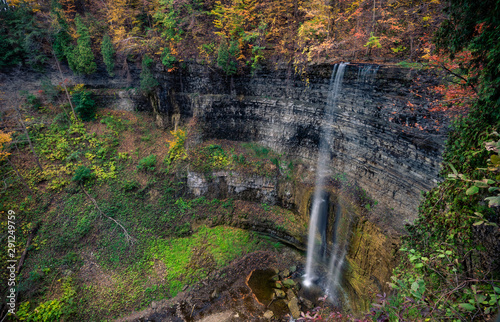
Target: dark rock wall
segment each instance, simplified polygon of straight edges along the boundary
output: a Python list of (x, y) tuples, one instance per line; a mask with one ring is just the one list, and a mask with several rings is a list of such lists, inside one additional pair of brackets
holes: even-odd
[[(262, 70), (251, 76), (227, 76), (207, 66), (190, 64), (171, 73), (161, 71), (158, 65), (156, 76), (161, 85), (160, 90), (146, 98), (138, 90), (140, 69), (131, 63), (123, 74), (108, 78), (104, 70), (88, 77), (74, 76), (66, 69), (63, 76), (74, 84), (82, 82), (94, 90), (99, 105), (120, 109), (155, 110), (158, 125), (174, 128), (175, 124), (196, 117), (201, 127), (203, 139), (215, 138), (258, 142), (292, 158), (299, 158), (307, 163), (311, 171), (315, 170), (319, 143), (332, 70), (330, 65), (309, 66), (306, 74), (300, 75), (290, 69)], [(373, 78), (363, 77), (364, 64), (349, 64), (346, 70), (343, 86), (334, 120), (330, 125), (334, 133), (330, 143), (330, 174), (345, 173), (379, 202), (372, 213), (375, 221), (400, 230), (405, 222), (415, 220), (422, 190), (428, 190), (436, 184), (444, 138), (443, 132), (413, 131), (394, 122), (411, 124), (425, 122), (421, 113), (429, 104), (425, 96), (431, 86), (437, 85), (437, 78), (427, 71), (419, 71), (391, 66), (380, 66)], [(39, 75), (19, 71), (0, 75), (6, 93), (14, 93), (20, 89), (37, 90), (43, 78), (50, 79), (54, 85), (62, 80), (55, 69)]]
[[(373, 78), (363, 76), (362, 72), (366, 65), (350, 64), (346, 70), (343, 87), (331, 127), (334, 133), (330, 143), (330, 174), (345, 173), (379, 202), (374, 216), (398, 230), (402, 228), (404, 221), (412, 222), (416, 217), (421, 191), (431, 189), (437, 182), (444, 135), (436, 132), (414, 131), (390, 121), (396, 117), (390, 112), (401, 110), (408, 106), (415, 106), (422, 110), (429, 103), (424, 97), (412, 94), (415, 79), (424, 84), (420, 90), (426, 92), (425, 86), (433, 83), (432, 75), (392, 66), (377, 66), (378, 70)], [(308, 68), (307, 77), (299, 77), (292, 71), (283, 70), (271, 71), (261, 71), (252, 76), (226, 76), (207, 67), (196, 65), (189, 65), (175, 73), (158, 73), (157, 77), (162, 87), (157, 94), (159, 102), (157, 110), (162, 126), (171, 126), (176, 114), (183, 121), (195, 116), (201, 125), (203, 137), (258, 142), (290, 157), (299, 158), (309, 163), (311, 168), (315, 167), (322, 122), (325, 122), (325, 108), (328, 95), (332, 66), (319, 66)], [(406, 123), (423, 122), (422, 115), (414, 113), (406, 117)]]

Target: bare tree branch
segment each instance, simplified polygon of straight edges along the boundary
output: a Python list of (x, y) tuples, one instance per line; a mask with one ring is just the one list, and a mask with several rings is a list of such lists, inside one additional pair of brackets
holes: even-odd
[(452, 71), (446, 67), (445, 68), (444, 64), (440, 64), (441, 68), (442, 68), (448, 72), (449, 73), (463, 80), (467, 83), (468, 87), (469, 85), (475, 93), (478, 94), (478, 93), (474, 85), (468, 83), (467, 79), (466, 79), (462, 76)]
[(131, 244), (131, 246), (134, 242), (136, 240), (132, 237), (130, 235), (127, 231), (122, 224), (121, 224), (116, 220), (105, 214), (99, 207), (95, 199), (89, 195), (87, 191), (84, 189), (83, 185), (80, 184), (80, 186), (83, 191), (87, 196), (93, 203), (96, 208), (100, 213), (102, 216), (106, 217), (116, 223), (124, 232), (125, 237), (127, 242)]

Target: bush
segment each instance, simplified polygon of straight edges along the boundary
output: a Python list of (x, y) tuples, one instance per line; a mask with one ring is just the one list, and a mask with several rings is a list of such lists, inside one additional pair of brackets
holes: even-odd
[(131, 181), (126, 181), (124, 182), (122, 187), (123, 191), (127, 191), (125, 192), (131, 191), (136, 189), (141, 185), (135, 180)]
[(182, 160), (186, 158), (186, 154), (184, 146), (186, 137), (185, 131), (178, 129), (180, 130), (170, 132), (174, 137), (173, 141), (167, 140), (167, 143), (169, 143), (169, 150), (167, 155), (164, 161), (168, 166), (174, 163), (179, 160)]
[(40, 98), (33, 94), (27, 94), (26, 99), (27, 104), (30, 108), (35, 110), (39, 109), (42, 105), (41, 100)]
[(72, 99), (75, 105), (75, 111), (78, 115), (83, 121), (90, 121), (95, 119), (96, 106), (94, 101), (92, 98), (92, 93), (83, 89), (76, 92), (72, 95)]
[(71, 181), (81, 184), (79, 183), (83, 184), (89, 181), (94, 178), (94, 174), (91, 169), (85, 166), (80, 166), (75, 172), (75, 174)]
[(140, 160), (139, 161), (139, 165), (138, 163), (137, 169), (141, 170), (150, 171), (154, 171), (156, 163), (156, 155), (151, 155), (149, 156), (144, 158)]

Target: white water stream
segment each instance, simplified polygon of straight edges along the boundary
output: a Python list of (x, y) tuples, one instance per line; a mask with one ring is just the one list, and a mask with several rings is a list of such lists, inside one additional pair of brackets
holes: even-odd
[(332, 129), (338, 97), (341, 90), (345, 69), (348, 63), (341, 63), (334, 66), (329, 86), (329, 92), (325, 112), (325, 116), (323, 120), (320, 139), (314, 197), (313, 198), (311, 215), (309, 227), (309, 231), (307, 251), (307, 259), (304, 280), (304, 286), (310, 287), (317, 278), (314, 272), (316, 264), (316, 236), (318, 232), (318, 221), (323, 208), (321, 204), (326, 202), (323, 191), (325, 176), (326, 178), (326, 167), (329, 160), (330, 150), (329, 143), (332, 137)]

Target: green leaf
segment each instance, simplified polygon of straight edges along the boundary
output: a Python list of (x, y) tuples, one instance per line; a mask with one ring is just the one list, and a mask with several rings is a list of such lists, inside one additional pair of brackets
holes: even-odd
[(500, 164), (500, 156), (498, 155), (492, 155), (490, 159), (491, 159), (491, 163), (496, 165)]
[(495, 207), (500, 206), (500, 196), (496, 196), (492, 197), (488, 197), (484, 199), (487, 200), (489, 205), (489, 207)]
[(496, 187), (491, 187), (487, 190), (491, 193), (500, 189), (500, 188)]
[(484, 221), (482, 220), (477, 222), (476, 222), (472, 225), (477, 226), (478, 226), (484, 223)]
[(419, 286), (417, 282), (413, 282), (411, 286), (411, 290), (413, 291), (417, 291)]
[(475, 180), (474, 183), (475, 186), (481, 188), (488, 188), (489, 186), (486, 182), (482, 181)]
[(424, 266), (424, 264), (422, 263), (417, 263), (416, 265), (415, 263), (415, 268), (420, 268)]
[(491, 179), (487, 179), (486, 182), (488, 185), (494, 184), (495, 182), (495, 181)]
[(466, 195), (473, 195), (478, 193), (479, 192), (479, 188), (477, 186), (473, 186), (468, 189), (467, 188)]
[(468, 311), (472, 311), (476, 309), (472, 304), (466, 303), (460, 303), (459, 306), (464, 309)]
[(458, 172), (454, 166), (450, 163), (449, 165), (451, 169), (453, 172), (453, 173), (455, 176), (458, 175)]

